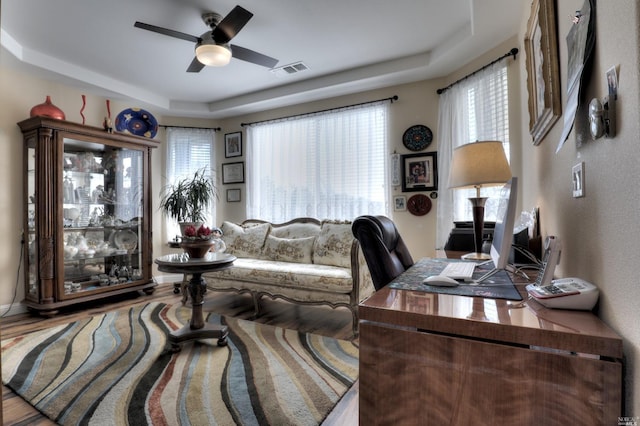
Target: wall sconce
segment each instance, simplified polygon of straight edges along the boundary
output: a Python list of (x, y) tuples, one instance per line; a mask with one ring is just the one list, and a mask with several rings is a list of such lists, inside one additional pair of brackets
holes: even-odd
[(597, 97), (592, 99), (589, 105), (589, 112), (590, 132), (593, 140), (596, 140), (601, 137), (611, 138), (615, 137), (615, 95), (603, 97), (602, 103)]

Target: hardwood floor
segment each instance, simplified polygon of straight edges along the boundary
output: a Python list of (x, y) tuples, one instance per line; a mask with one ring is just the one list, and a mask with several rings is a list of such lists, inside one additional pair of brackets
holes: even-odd
[[(326, 306), (303, 306), (291, 304), (285, 301), (262, 298), (262, 314), (256, 321), (267, 324), (348, 340), (353, 338), (350, 310), (344, 308), (332, 309)], [(181, 303), (181, 295), (173, 294), (173, 284), (159, 284), (152, 296), (133, 294), (112, 299), (107, 303), (88, 304), (85, 309), (63, 312), (52, 318), (44, 318), (28, 314), (22, 314), (0, 319), (0, 336), (4, 339), (24, 334), (59, 324), (63, 324), (94, 315), (140, 303), (146, 303), (150, 301), (158, 301), (171, 304)], [(3, 408), (2, 417), (4, 425), (26, 425), (35, 426), (55, 424), (40, 413), (5, 386), (3, 386)], [(251, 296), (209, 291), (205, 296), (204, 312), (213, 312), (250, 320), (253, 312)], [(323, 425), (358, 425), (358, 382), (356, 382), (326, 419)]]

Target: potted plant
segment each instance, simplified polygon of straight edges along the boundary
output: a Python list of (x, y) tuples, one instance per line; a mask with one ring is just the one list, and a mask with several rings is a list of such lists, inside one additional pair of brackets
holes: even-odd
[(163, 188), (161, 195), (160, 208), (165, 215), (176, 220), (180, 225), (183, 234), (186, 226), (191, 225), (198, 229), (206, 219), (206, 210), (217, 196), (217, 191), (214, 183), (210, 177), (206, 174), (206, 168), (202, 168), (195, 172), (194, 176), (190, 178), (184, 178)]

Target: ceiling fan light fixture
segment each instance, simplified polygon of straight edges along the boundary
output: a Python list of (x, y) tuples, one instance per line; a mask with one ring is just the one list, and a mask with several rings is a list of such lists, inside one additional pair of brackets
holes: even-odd
[(195, 50), (198, 61), (207, 66), (224, 66), (229, 63), (232, 55), (230, 49), (227, 45), (223, 45), (212, 43), (201, 43), (197, 45)]

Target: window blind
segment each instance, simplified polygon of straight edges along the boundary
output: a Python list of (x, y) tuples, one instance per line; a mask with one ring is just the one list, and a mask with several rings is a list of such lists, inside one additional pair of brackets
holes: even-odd
[[(166, 184), (172, 184), (183, 178), (193, 176), (196, 171), (205, 168), (211, 177), (215, 178), (215, 133), (214, 129), (178, 128), (167, 127), (166, 157)], [(172, 219), (167, 218), (165, 223), (166, 233), (165, 238), (172, 239), (176, 235), (180, 235), (178, 224)], [(207, 224), (216, 225), (215, 206), (211, 206), (211, 210), (207, 216)]]
[(298, 217), (308, 217), (352, 220), (361, 214), (386, 214), (386, 170), (388, 103), (381, 102), (272, 122), (251, 124), (247, 129), (247, 217), (267, 220), (279, 223)]

